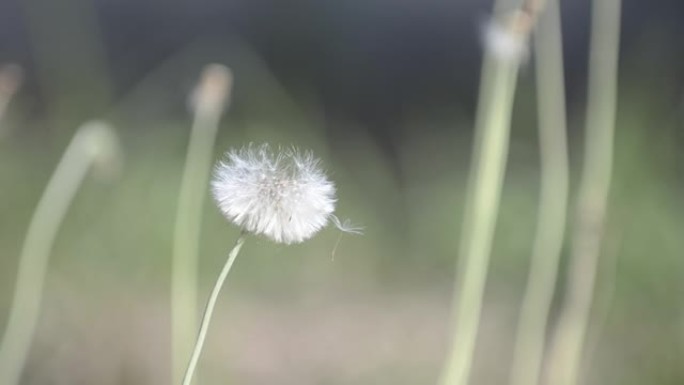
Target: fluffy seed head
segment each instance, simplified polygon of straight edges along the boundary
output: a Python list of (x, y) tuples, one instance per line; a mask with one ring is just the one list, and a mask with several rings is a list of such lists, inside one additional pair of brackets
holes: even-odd
[(524, 62), (527, 58), (529, 51), (527, 41), (527, 32), (515, 22), (517, 18), (510, 17), (503, 20), (495, 19), (490, 20), (483, 26), (483, 40), (485, 48), (488, 51), (495, 57), (500, 60), (510, 61), (515, 60)]
[(334, 210), (336, 201), (334, 184), (329, 180), (319, 166), (319, 162), (310, 152), (303, 153), (293, 148), (275, 153), (266, 145), (246, 147), (240, 150), (228, 152), (226, 160), (219, 163), (216, 167), (212, 184), (213, 195), (221, 211), (228, 219), (248, 232), (264, 235), (276, 242), (289, 244), (301, 242), (309, 238), (326, 225)]

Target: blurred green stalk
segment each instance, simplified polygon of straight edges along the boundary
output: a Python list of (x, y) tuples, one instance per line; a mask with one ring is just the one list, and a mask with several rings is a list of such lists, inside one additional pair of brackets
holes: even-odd
[(549, 0), (545, 10), (541, 15), (534, 35), (537, 82), (541, 182), (536, 235), (534, 241), (529, 274), (516, 334), (510, 380), (511, 385), (536, 385), (540, 379), (548, 317), (555, 289), (559, 262), (563, 243), (566, 220), (569, 172), (566, 133), (566, 115), (560, 10), (558, 0)]
[[(454, 318), (455, 326), (452, 336), (451, 348), (440, 381), (441, 385), (466, 385), (469, 380), (478, 330), (488, 267), (496, 223), (507, 156), (512, 111), (518, 71), (528, 33), (533, 19), (527, 11), (518, 11), (511, 14), (509, 18), (492, 21), (500, 24), (489, 26), (498, 29), (487, 32), (496, 33), (487, 37), (476, 121), (476, 142), (471, 169), (463, 228), (459, 253), (459, 274), (454, 296)], [(493, 42), (488, 38), (497, 38)]]
[(191, 351), (197, 328), (197, 317), (199, 241), (202, 213), (213, 159), (213, 149), (219, 123), (232, 83), (232, 75), (229, 69), (221, 65), (213, 64), (205, 68), (192, 100), (195, 113), (181, 185), (175, 225), (171, 283), (172, 327), (172, 357), (173, 383), (177, 384), (181, 382), (187, 361)]
[(584, 163), (579, 191), (574, 235), (565, 296), (553, 338), (549, 356), (548, 371), (549, 381), (559, 385), (573, 385), (578, 383), (593, 297), (595, 282), (603, 235), (612, 171), (614, 134), (616, 115), (621, 0), (594, 0), (593, 5), (592, 29), (590, 55)]
[(0, 139), (8, 133), (4, 123), (5, 114), (8, 106), (14, 96), (21, 85), (23, 74), (23, 70), (19, 66), (11, 64), (0, 66)]
[(115, 133), (109, 126), (99, 122), (89, 122), (80, 127), (70, 143), (47, 185), (30, 222), (20, 255), (15, 291), (4, 336), (0, 345), (0, 385), (14, 385), (19, 383), (28, 355), (38, 320), (43, 288), (48, 266), (48, 259), (55, 239), (66, 213), (91, 166), (108, 166), (117, 161), (118, 143)]

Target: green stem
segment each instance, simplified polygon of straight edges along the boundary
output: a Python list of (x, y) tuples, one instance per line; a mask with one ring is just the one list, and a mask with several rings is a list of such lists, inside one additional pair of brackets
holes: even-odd
[(452, 338), (451, 348), (440, 383), (444, 385), (464, 385), (468, 383), (478, 329), (485, 285), (507, 156), (511, 117), (519, 63), (518, 58), (504, 59), (488, 52), (485, 58), (477, 117), (476, 134), (476, 150), (473, 155), (473, 164), (470, 176), (468, 196), (466, 202), (466, 210), (459, 254), (460, 278), (455, 289), (455, 327)]
[(229, 254), (229, 256), (213, 288), (207, 303), (202, 319), (201, 324), (193, 352), (182, 382), (183, 385), (190, 385), (201, 353), (218, 296), (229, 272), (245, 240), (245, 236), (243, 232), (238, 238), (235, 245)]
[(225, 99), (229, 86), (229, 73), (227, 67), (212, 65), (207, 67), (197, 88), (195, 116), (190, 136), (187, 155), (182, 178), (175, 223), (171, 284), (173, 377), (174, 384), (180, 381), (186, 358), (191, 350), (197, 323), (197, 284), (198, 276), (199, 244), (203, 207), (210, 174), (214, 144)]
[(0, 383), (7, 385), (18, 384), (26, 361), (37, 323), (45, 278), (47, 272), (49, 255), (58, 231), (67, 212), (90, 167), (100, 156), (99, 151), (110, 144), (101, 141), (112, 139), (110, 129), (98, 123), (90, 123), (82, 126), (71, 141), (48, 183), (32, 217), (20, 254), (16, 285), (6, 329), (0, 348)]
[(566, 222), (569, 171), (566, 132), (566, 121), (560, 12), (557, 0), (550, 0), (540, 18), (535, 36), (535, 52), (537, 77), (541, 182), (537, 227), (526, 290), (524, 296), (516, 335), (510, 381), (510, 385), (533, 385), (538, 383), (542, 363), (548, 317), (555, 288)]
[(588, 102), (584, 163), (579, 193), (571, 259), (569, 267), (566, 292), (557, 327), (554, 332), (553, 344), (550, 348), (548, 375), (551, 382), (561, 385), (573, 385), (578, 382), (593, 299), (596, 276), (601, 249), (612, 172), (613, 150), (617, 97), (617, 83), (621, 0), (594, 0), (593, 8), (591, 44), (588, 90)]

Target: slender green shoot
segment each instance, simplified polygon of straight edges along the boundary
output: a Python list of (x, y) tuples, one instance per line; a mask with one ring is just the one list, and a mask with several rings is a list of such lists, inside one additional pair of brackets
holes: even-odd
[(455, 326), (452, 337), (451, 348), (440, 381), (441, 385), (466, 385), (469, 380), (479, 325), (488, 268), (507, 158), (511, 118), (519, 65), (524, 56), (526, 41), (536, 15), (536, 4), (526, 4), (506, 18), (494, 22), (485, 37), (486, 45), (476, 123), (476, 141), (466, 203), (466, 209), (459, 253), (459, 275), (454, 296)]
[(621, 0), (593, 0), (593, 7), (590, 55), (584, 163), (580, 182), (571, 258), (569, 267), (565, 297), (550, 349), (548, 367), (548, 378), (552, 383), (560, 385), (573, 385), (578, 383), (594, 292), (597, 271), (601, 250), (612, 170), (614, 134), (616, 115)]
[(238, 238), (234, 247), (230, 252), (227, 260), (219, 275), (219, 276), (212, 290), (203, 315), (199, 331), (192, 354), (190, 361), (185, 372), (182, 384), (187, 385), (191, 384), (206, 337), (212, 316), (220, 291), (245, 240), (245, 233), (243, 232)]
[(569, 172), (566, 132), (566, 116), (560, 11), (558, 0), (549, 0), (545, 9), (541, 15), (534, 35), (539, 128), (540, 164), (541, 169), (540, 182), (540, 199), (538, 211), (537, 228), (533, 247), (529, 273), (516, 334), (510, 380), (511, 385), (536, 385), (540, 379), (548, 317), (555, 289), (559, 262), (563, 243), (566, 220)]
[(191, 351), (197, 324), (197, 316), (199, 241), (202, 214), (213, 157), (215, 139), (220, 119), (230, 91), (232, 80), (232, 75), (229, 69), (223, 66), (214, 64), (206, 67), (193, 96), (192, 102), (195, 113), (180, 190), (175, 225), (171, 283), (172, 329), (172, 366), (174, 383), (180, 383), (187, 358)]
[(93, 166), (106, 166), (118, 160), (118, 142), (113, 130), (106, 124), (98, 122), (89, 122), (79, 128), (57, 166), (33, 214), (21, 251), (15, 289), (6, 329), (0, 347), (0, 383), (4, 385), (13, 385), (18, 384), (27, 359), (39, 316), (44, 283), (48, 268), (48, 259), (58, 231), (71, 204), (89, 169)]

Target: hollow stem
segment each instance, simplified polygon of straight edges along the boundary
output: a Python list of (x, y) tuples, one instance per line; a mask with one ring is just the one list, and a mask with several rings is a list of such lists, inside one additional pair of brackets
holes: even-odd
[(441, 385), (464, 385), (468, 383), (479, 323), (485, 285), (507, 156), (511, 116), (519, 62), (519, 58), (501, 58), (488, 50), (485, 57), (476, 126), (476, 142), (470, 178), (466, 209), (459, 253), (459, 277), (455, 288), (454, 321), (455, 325), (452, 336), (451, 348), (440, 381)]
[(109, 158), (113, 137), (113, 131), (108, 127), (100, 123), (88, 123), (79, 128), (63, 155), (47, 185), (30, 222), (20, 255), (15, 289), (6, 329), (0, 347), (0, 383), (4, 385), (13, 385), (19, 382), (30, 348), (37, 323), (45, 278), (47, 272), (49, 255), (58, 231), (69, 208), (90, 167), (96, 162)]
[(219, 65), (209, 65), (204, 71), (194, 95), (194, 108), (195, 112), (181, 184), (175, 223), (171, 281), (173, 381), (178, 384), (181, 380), (186, 358), (190, 354), (197, 322), (197, 286), (199, 243), (203, 207), (210, 174), (215, 139), (220, 119), (230, 87), (232, 77), (228, 69)]
[(206, 337), (218, 296), (229, 272), (245, 240), (245, 234), (243, 233), (238, 238), (235, 245), (229, 254), (227, 261), (222, 269), (209, 297), (202, 319), (200, 328), (190, 360), (182, 382), (183, 385), (190, 385), (192, 381), (193, 377)]
[(613, 150), (617, 96), (617, 82), (621, 0), (593, 0), (591, 46), (589, 72), (587, 121), (583, 170), (580, 182), (571, 258), (568, 273), (566, 292), (550, 349), (548, 367), (549, 382), (560, 385), (575, 385), (578, 379), (593, 299), (596, 276), (600, 254), (612, 172)]
[(536, 231), (526, 289), (523, 299), (515, 340), (510, 380), (510, 385), (533, 385), (538, 383), (542, 363), (548, 317), (555, 288), (566, 222), (569, 171), (566, 132), (566, 119), (561, 30), (559, 5), (557, 0), (549, 0), (545, 9), (540, 18), (534, 38), (536, 62), (540, 158), (541, 175), (540, 198)]

